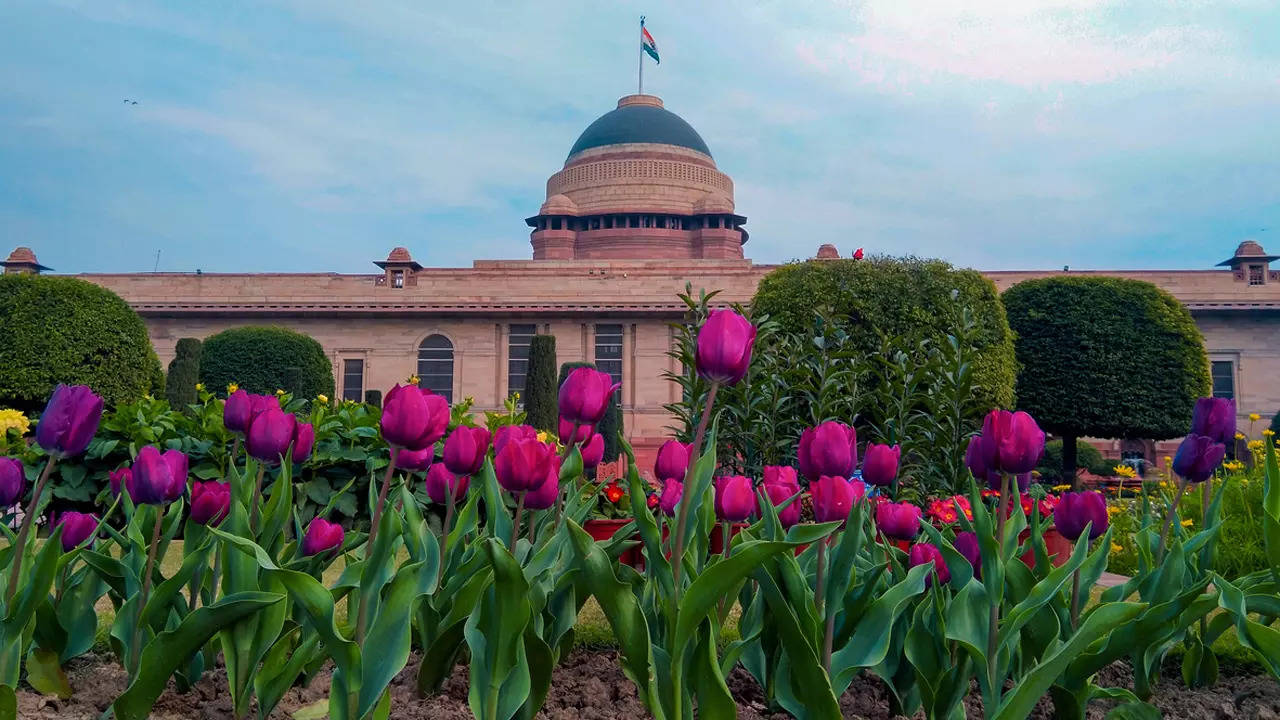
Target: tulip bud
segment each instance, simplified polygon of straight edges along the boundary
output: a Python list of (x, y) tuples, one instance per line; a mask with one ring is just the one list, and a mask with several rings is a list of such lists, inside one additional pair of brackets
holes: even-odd
[(858, 463), (856, 431), (851, 427), (835, 421), (828, 421), (804, 431), (801, 436), (797, 454), (800, 474), (813, 481), (824, 475), (849, 479)]
[(659, 448), (654, 467), (654, 475), (658, 480), (663, 481), (674, 479), (683, 481), (691, 461), (692, 445), (679, 442), (675, 440), (668, 440)]
[(897, 476), (900, 457), (900, 446), (869, 443), (866, 448), (862, 469), (862, 479), (869, 484), (883, 487), (891, 485)]
[(1062, 494), (1054, 510), (1054, 526), (1062, 536), (1073, 542), (1080, 538), (1087, 524), (1092, 523), (1089, 534), (1089, 540), (1093, 540), (1104, 534), (1108, 528), (1109, 520), (1105, 498), (1098, 492), (1068, 492)]
[(553, 456), (545, 481), (535, 489), (527, 493), (525, 497), (525, 507), (532, 510), (545, 510), (554, 506), (558, 498), (560, 486), (559, 482), (560, 458)]
[(448, 402), (441, 396), (413, 385), (402, 386), (397, 383), (385, 396), (380, 423), (383, 437), (391, 445), (412, 450), (424, 450), (445, 435), (451, 413)]
[(711, 312), (698, 333), (696, 345), (695, 360), (698, 375), (710, 381), (726, 385), (736, 384), (745, 376), (749, 368), (754, 341), (756, 337), (756, 327), (733, 310), (721, 309)]
[(0, 508), (6, 508), (16, 503), (21, 497), (25, 489), (25, 472), (23, 464), (17, 458), (0, 457)]
[(922, 512), (920, 508), (908, 502), (882, 503), (876, 509), (876, 524), (881, 533), (887, 537), (900, 540), (914, 540), (920, 532), (920, 524), (922, 516)]
[(88, 387), (83, 385), (68, 386), (60, 383), (53, 392), (37, 425), (36, 438), (39, 445), (49, 454), (60, 459), (70, 458), (81, 454), (86, 450), (98, 427), (102, 414), (103, 400)]
[(229, 512), (231, 498), (229, 485), (214, 481), (194, 483), (192, 488), (190, 518), (194, 522), (201, 525), (219, 525)]
[(495, 474), (500, 485), (509, 492), (515, 494), (528, 492), (536, 489), (545, 482), (555, 455), (554, 448), (535, 439), (517, 439), (507, 441), (495, 458)]
[(132, 483), (128, 488), (132, 501), (138, 504), (165, 505), (181, 497), (186, 489), (188, 463), (186, 455), (175, 449), (168, 450), (162, 454), (155, 446), (147, 445), (139, 451), (132, 468)]
[(80, 546), (91, 539), (96, 532), (99, 521), (95, 515), (69, 511), (63, 514), (58, 524), (62, 527), (61, 543), (65, 553)]
[[(796, 471), (793, 467), (781, 466), (764, 466), (763, 471), (763, 484), (765, 492), (770, 501), (775, 507), (796, 496), (800, 491)], [(801, 504), (798, 497), (788, 505), (778, 512), (779, 519), (784, 528), (789, 528), (799, 522), (801, 515)]]
[(1230, 446), (1235, 443), (1236, 423), (1236, 406), (1234, 400), (1212, 397), (1202, 397), (1197, 400), (1194, 408), (1190, 434), (1207, 436), (1215, 442)]
[(227, 430), (243, 434), (247, 429), (252, 416), (252, 404), (249, 393), (243, 389), (237, 389), (228, 396), (225, 402), (223, 414), (224, 426)]
[(449, 491), (453, 492), (455, 502), (465, 497), (469, 487), (469, 476), (465, 475), (458, 476), (453, 473), (443, 464), (438, 463), (433, 465), (428, 469), (424, 485), (428, 495), (434, 503), (443, 504), (447, 503)]
[(299, 464), (305, 462), (310, 456), (314, 446), (315, 440), (315, 431), (312, 423), (305, 423), (297, 422), (293, 440), (292, 461)]
[(537, 440), (538, 436), (538, 430), (528, 425), (509, 425), (499, 427), (494, 434), (493, 439), (493, 444), (495, 456), (500, 453), (507, 443), (513, 440)]
[(846, 522), (853, 504), (861, 500), (865, 495), (865, 484), (861, 482), (853, 482), (841, 477), (824, 475), (810, 485), (815, 520), (820, 523), (837, 521), (842, 523)]
[(593, 426), (602, 420), (609, 407), (609, 402), (621, 383), (613, 383), (610, 375), (589, 367), (579, 367), (570, 372), (559, 389), (558, 400), (559, 415), (562, 422), (573, 424)]
[(418, 451), (403, 449), (396, 455), (396, 468), (408, 471), (425, 472), (433, 466), (435, 451), (433, 447)]
[(482, 468), (490, 442), (490, 434), (487, 429), (458, 426), (445, 440), (443, 451), (443, 462), (446, 468), (455, 475), (471, 476)]
[(952, 544), (955, 549), (966, 559), (973, 569), (975, 577), (980, 577), (981, 571), (981, 552), (976, 534), (971, 531), (965, 531), (957, 534)]
[(1210, 478), (1225, 456), (1226, 447), (1222, 444), (1215, 442), (1209, 437), (1201, 435), (1187, 435), (1179, 446), (1172, 463), (1174, 472), (1191, 483), (1202, 483)]
[(1002, 475), (998, 469), (989, 464), (996, 454), (994, 446), (982, 435), (974, 435), (970, 440), (965, 453), (965, 463), (975, 480), (986, 485), (991, 489), (999, 490), (1002, 482)]
[(340, 548), (344, 542), (345, 532), (339, 524), (330, 522), (322, 518), (318, 517), (311, 521), (306, 530), (301, 545), (301, 552), (303, 556), (312, 556)]
[(274, 408), (270, 408), (251, 419), (246, 438), (245, 447), (249, 455), (263, 462), (273, 465), (279, 464), (283, 455), (288, 449), (294, 438), (297, 422), (295, 415)]
[(1045, 443), (1045, 435), (1030, 415), (1021, 411), (1016, 412), (994, 409), (985, 418), (982, 432), (987, 464), (989, 468), (997, 469), (1010, 474), (1028, 473), (1036, 467), (1043, 455)]
[(669, 517), (675, 517), (678, 506), (682, 498), (683, 488), (683, 482), (673, 479), (667, 479), (664, 484), (659, 499), (659, 506), (663, 514)]
[(940, 584), (946, 584), (950, 579), (950, 571), (944, 560), (942, 552), (936, 546), (926, 543), (916, 543), (910, 547), (908, 554), (908, 566), (912, 567), (932, 563), (933, 571), (926, 575), (926, 586), (931, 585), (935, 576)]
[(132, 472), (130, 468), (124, 467), (109, 472), (108, 475), (109, 482), (112, 493), (116, 496), (120, 495), (122, 489), (128, 489), (132, 496)]
[(590, 440), (580, 447), (584, 469), (584, 471), (589, 472), (593, 471), (602, 462), (604, 453), (604, 439), (601, 434), (597, 433), (591, 436)]
[(714, 505), (717, 516), (721, 521), (736, 522), (742, 522), (750, 518), (757, 506), (757, 502), (752, 481), (744, 476), (725, 476), (718, 478), (715, 482), (715, 496)]
[(562, 418), (558, 423), (558, 434), (561, 442), (567, 445), (574, 443), (581, 443), (587, 441), (594, 432), (594, 426), (587, 424), (580, 424), (576, 426), (576, 433), (574, 423)]

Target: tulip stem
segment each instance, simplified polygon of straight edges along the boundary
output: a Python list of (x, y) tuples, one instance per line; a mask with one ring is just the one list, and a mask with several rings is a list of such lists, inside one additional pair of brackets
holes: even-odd
[(56, 455), (50, 455), (45, 467), (40, 476), (33, 490), (32, 498), (25, 514), (14, 546), (12, 564), (8, 585), (6, 605), (11, 605), (17, 589), (25, 553), (25, 545), (44, 488), (56, 462)]
[(674, 607), (678, 607), (682, 588), (681, 583), (686, 532), (689, 513), (691, 482), (698, 460), (702, 453), (702, 446), (706, 430), (719, 386), (718, 382), (712, 382), (706, 397), (702, 414), (696, 429), (689, 464), (686, 470), (680, 498), (675, 540), (672, 556), (673, 570)]
[(833, 651), (834, 628), (835, 622), (835, 612), (828, 608), (824, 631), (824, 640), (822, 661), (824, 670), (830, 675), (831, 662)]
[(527, 492), (520, 492), (515, 512), (509, 546), (510, 551), (514, 555), (519, 534), (520, 524)]
[(826, 565), (826, 541), (819, 541), (817, 556), (817, 571), (815, 597), (815, 605), (819, 616), (825, 617), (824, 609), (825, 601)]
[[(371, 519), (372, 523), (366, 545), (366, 558), (372, 550), (380, 523), (389, 489), (395, 470), (400, 448), (395, 445), (391, 446), (388, 466), (384, 476), (378, 498)], [(446, 493), (452, 491), (446, 483)]]
[(163, 522), (165, 507), (160, 505), (157, 510), (150, 546), (139, 599), (137, 615), (131, 646), (131, 667), (129, 673), (131, 677), (136, 675), (140, 661), (141, 650), (140, 646), (145, 609), (152, 582), (152, 578)]
[(264, 462), (258, 469), (255, 484), (255, 489), (252, 504), (251, 527), (256, 533), (260, 518), (260, 508), (263, 484), (265, 475), (266, 466)]
[[(555, 527), (558, 532), (563, 517), (564, 501), (564, 496), (566, 492), (566, 488), (560, 487), (557, 492), (556, 503)], [(578, 432), (580, 425), (576, 420), (573, 425), (573, 429), (570, 438), (570, 442), (566, 443), (565, 447), (562, 454), (562, 459), (567, 458), (571, 453), (573, 449), (581, 444), (577, 439)], [(532, 526), (531, 528), (530, 540), (532, 544)]]
[[(1000, 613), (1000, 603), (993, 592), (990, 606), (987, 651), (987, 664), (988, 686), (995, 697), (999, 698), (1001, 688), (996, 677), (998, 646), (998, 625)], [(1001, 473), (1001, 486), (995, 542), (997, 564), (1002, 562), (1005, 527), (1009, 510), (1009, 504), (1011, 492), (1009, 473)]]
[(441, 537), (440, 550), (440, 555), (437, 580), (437, 588), (442, 580), (445, 569), (447, 554), (450, 527), (454, 512), (455, 500), (454, 495), (455, 489), (446, 485), (446, 508)]
[(229, 466), (224, 469), (224, 475), (229, 473), (230, 469), (234, 468), (237, 462), (241, 443), (241, 438), (239, 434), (237, 434), (233, 440), (233, 445), (229, 461)]
[(536, 516), (530, 513), (530, 520), (528, 527), (527, 538), (531, 546), (536, 542)]
[(1156, 556), (1156, 566), (1162, 562), (1170, 529), (1174, 519), (1179, 502), (1187, 487), (1187, 482), (1186, 478), (1180, 478), (1177, 492), (1167, 512), (1164, 525), (1161, 533)]

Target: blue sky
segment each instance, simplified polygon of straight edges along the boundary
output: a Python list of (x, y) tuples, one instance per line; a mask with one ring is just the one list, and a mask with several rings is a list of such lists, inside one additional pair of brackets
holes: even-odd
[(860, 2), (467, 2), (311, 0), (190, 2), (7, 0), (0, 9), (0, 248), (27, 245), (59, 272), (129, 271), (160, 270), (365, 272), (394, 245), (405, 245), (427, 266), (467, 266), (475, 258), (528, 258), (527, 216), (534, 214), (578, 132), (635, 87), (638, 15), (645, 13), (664, 62), (646, 67), (646, 86), (697, 128), (736, 185), (737, 207), (749, 220), (748, 256), (762, 263), (810, 256), (825, 241), (842, 249), (935, 256), (978, 268), (1205, 268), (1226, 257), (1242, 239), (1256, 237), (1273, 252), (1280, 248), (1280, 7), (1274, 0), (868, 0)]

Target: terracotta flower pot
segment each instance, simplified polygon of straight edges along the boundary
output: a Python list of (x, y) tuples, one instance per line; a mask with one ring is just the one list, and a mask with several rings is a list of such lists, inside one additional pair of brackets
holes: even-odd
[[(598, 518), (591, 518), (586, 521), (584, 528), (597, 542), (603, 542), (611, 540), (620, 529), (632, 521), (628, 519)], [(640, 548), (638, 545), (623, 552), (619, 558), (621, 562), (635, 568), (642, 567), (643, 560)], [(639, 542), (640, 538), (637, 532), (632, 539)]]
[[(1051, 565), (1057, 567), (1066, 563), (1074, 549), (1072, 543), (1058, 532), (1055, 528), (1050, 527), (1044, 530), (1042, 534)], [(1035, 556), (1034, 549), (1030, 549), (1020, 558), (1028, 567), (1035, 568)], [(1024, 529), (1019, 538), (1020, 542), (1024, 542), (1030, 538), (1030, 529)]]

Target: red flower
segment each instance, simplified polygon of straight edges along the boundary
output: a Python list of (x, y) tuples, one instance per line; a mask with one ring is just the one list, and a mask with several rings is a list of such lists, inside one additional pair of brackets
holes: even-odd
[(608, 501), (615, 504), (621, 501), (625, 494), (622, 488), (615, 481), (606, 486), (604, 492), (605, 496)]

